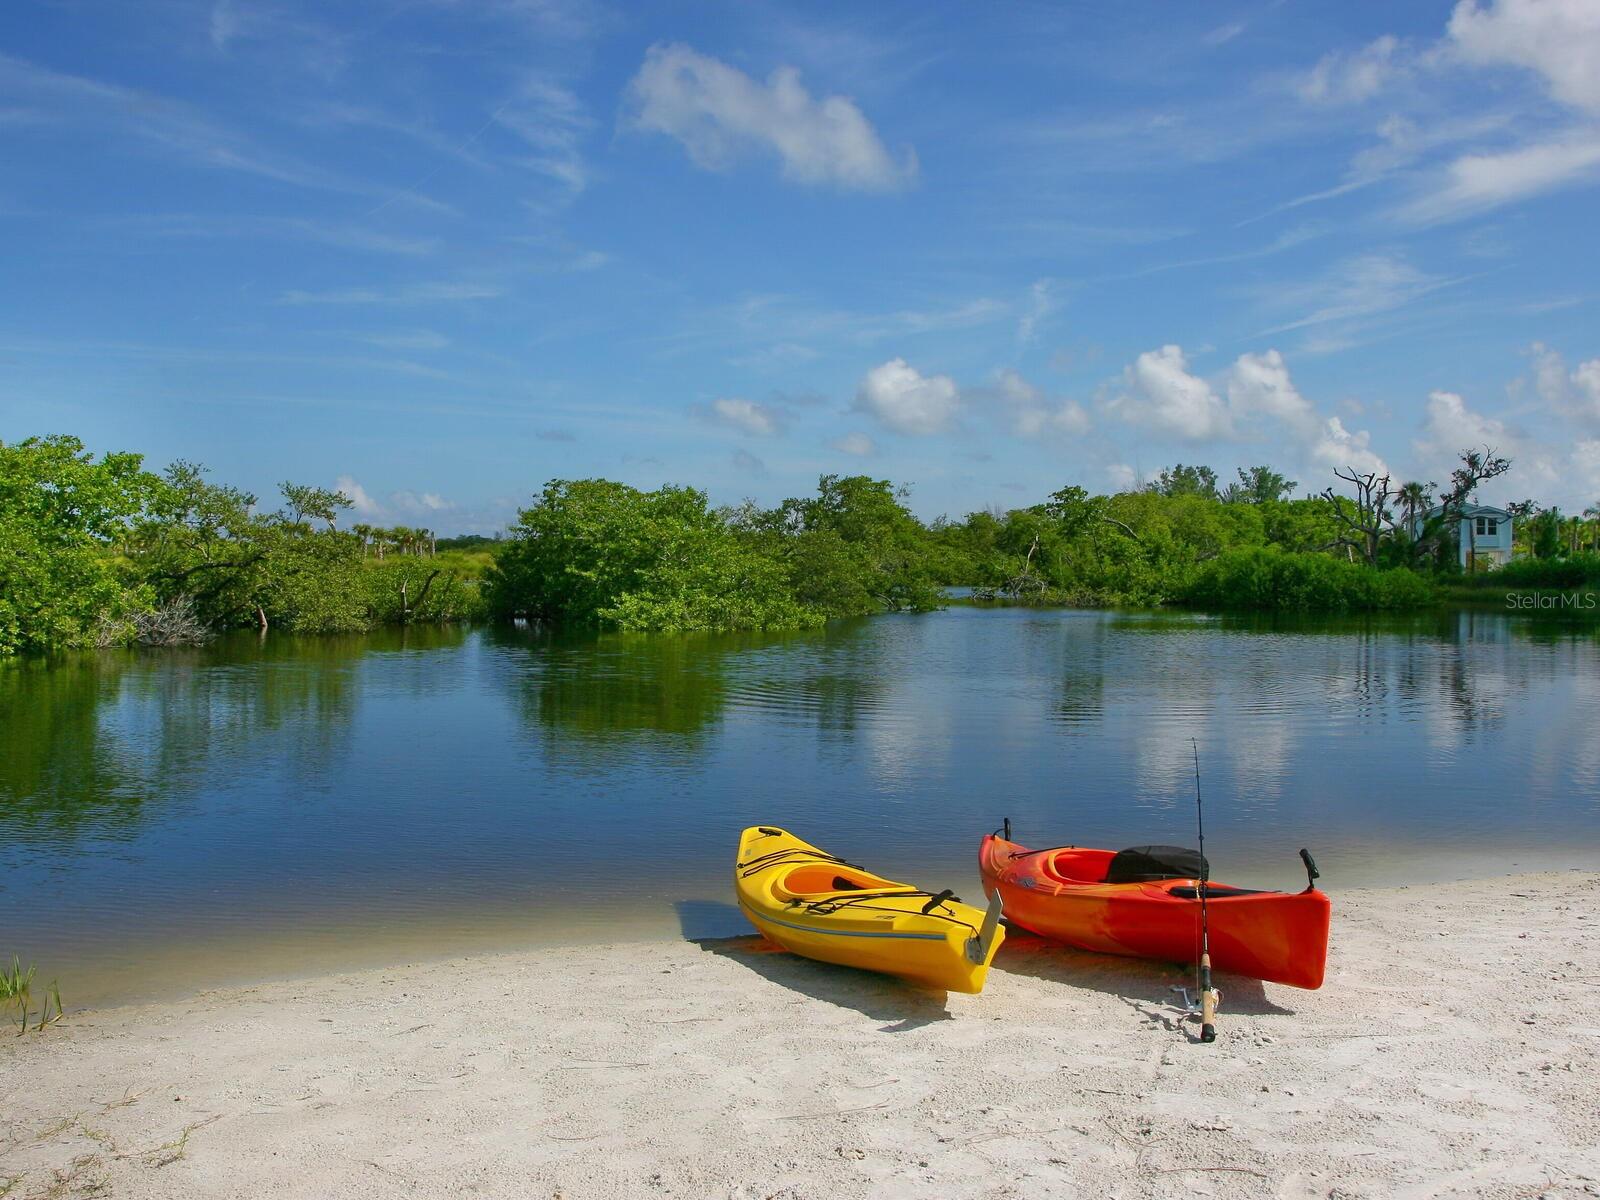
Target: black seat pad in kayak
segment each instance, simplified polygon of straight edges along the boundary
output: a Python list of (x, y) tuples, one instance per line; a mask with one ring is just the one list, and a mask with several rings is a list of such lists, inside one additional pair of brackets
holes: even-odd
[(1106, 883), (1130, 883), (1189, 878), (1197, 879), (1209, 877), (1208, 865), (1198, 851), (1189, 848), (1160, 845), (1146, 845), (1121, 850), (1111, 858), (1105, 878)]

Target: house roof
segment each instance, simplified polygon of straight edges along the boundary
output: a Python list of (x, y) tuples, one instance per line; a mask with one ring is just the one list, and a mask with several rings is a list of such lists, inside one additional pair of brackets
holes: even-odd
[[(1481, 515), (1495, 517), (1508, 521), (1513, 519), (1510, 513), (1504, 509), (1487, 505), (1467, 504), (1462, 506), (1460, 514), (1463, 519)], [(1441, 515), (1444, 509), (1444, 505), (1435, 505), (1427, 510), (1423, 515), (1430, 518)]]

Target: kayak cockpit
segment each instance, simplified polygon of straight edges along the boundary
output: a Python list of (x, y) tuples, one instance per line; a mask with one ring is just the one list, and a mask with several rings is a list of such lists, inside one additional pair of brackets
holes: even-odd
[(908, 885), (887, 880), (846, 864), (830, 863), (814, 863), (800, 866), (786, 873), (773, 884), (774, 894), (782, 898), (810, 898), (835, 894), (843, 892), (911, 890)]
[(1041, 858), (1040, 865), (1041, 874), (1053, 882), (1079, 885), (1105, 882), (1109, 866), (1114, 855), (1111, 851), (1095, 849), (1067, 848), (1045, 853)]

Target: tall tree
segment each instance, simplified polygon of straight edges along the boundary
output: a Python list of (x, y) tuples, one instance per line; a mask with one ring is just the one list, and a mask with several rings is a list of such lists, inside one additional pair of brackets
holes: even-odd
[(1432, 505), (1433, 485), (1418, 481), (1410, 481), (1400, 485), (1395, 494), (1395, 500), (1403, 515), (1402, 519), (1408, 533), (1416, 527), (1416, 518)]
[(1217, 477), (1214, 469), (1202, 465), (1190, 466), (1180, 463), (1173, 467), (1162, 470), (1155, 481), (1149, 485), (1149, 490), (1168, 497), (1191, 495), (1212, 498), (1217, 495)]
[(1265, 465), (1237, 469), (1238, 484), (1229, 484), (1222, 495), (1225, 501), (1262, 504), (1279, 501), (1291, 495), (1298, 484)]
[(285, 500), (289, 519), (300, 524), (315, 520), (325, 521), (330, 528), (335, 528), (339, 512), (353, 507), (353, 502), (340, 491), (307, 485), (298, 485), (285, 481), (279, 487)]

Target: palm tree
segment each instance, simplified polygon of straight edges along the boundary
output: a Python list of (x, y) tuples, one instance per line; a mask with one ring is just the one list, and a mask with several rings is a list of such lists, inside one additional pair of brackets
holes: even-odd
[(1590, 532), (1591, 536), (1590, 547), (1591, 551), (1600, 550), (1600, 500), (1583, 510), (1583, 516), (1588, 519), (1591, 525)]
[(370, 539), (374, 531), (372, 526), (362, 523), (352, 524), (351, 531), (359, 538), (364, 558), (368, 555)]
[(1429, 507), (1432, 500), (1432, 488), (1430, 484), (1413, 481), (1402, 484), (1396, 493), (1396, 498), (1405, 515), (1405, 523), (1409, 531), (1417, 515)]
[(1584, 527), (1584, 520), (1578, 516), (1570, 516), (1564, 522), (1564, 530), (1567, 540), (1568, 554), (1577, 554), (1580, 548), (1582, 532)]

